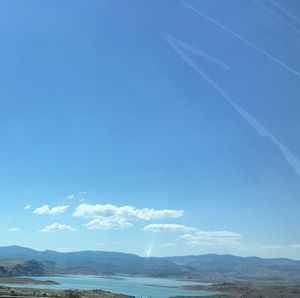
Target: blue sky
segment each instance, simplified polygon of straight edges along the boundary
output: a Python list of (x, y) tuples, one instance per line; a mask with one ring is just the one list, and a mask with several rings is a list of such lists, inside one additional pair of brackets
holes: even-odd
[(300, 139), (299, 121), (300, 69), (300, 4), (297, 0), (217, 1), (174, 0), (128, 1), (11, 1), (0, 1), (0, 82), (0, 134), (1, 138), (0, 173), (0, 218), (0, 245), (16, 244), (39, 249), (53, 249), (63, 251), (88, 249), (131, 252), (148, 256), (218, 253), (272, 257), (282, 256), (300, 259), (299, 211), (300, 207)]

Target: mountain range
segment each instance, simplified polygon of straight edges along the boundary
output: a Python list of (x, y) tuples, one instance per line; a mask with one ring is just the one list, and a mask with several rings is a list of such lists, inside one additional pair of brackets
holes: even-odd
[[(20, 275), (18, 271), (22, 271), (22, 275), (76, 274), (123, 274), (140, 275), (158, 277), (171, 277), (197, 279), (212, 281), (217, 280), (285, 280), (300, 281), (300, 261), (282, 258), (272, 259), (268, 259), (256, 257), (242, 257), (230, 255), (220, 255), (212, 254), (189, 256), (161, 257), (143, 257), (133, 254), (115, 252), (99, 251), (59, 252), (49, 250), (43, 251), (38, 251), (33, 249), (16, 246), (9, 246), (5, 247), (0, 247), (0, 275)], [(7, 269), (7, 264), (17, 260), (22, 260), (18, 270)]]

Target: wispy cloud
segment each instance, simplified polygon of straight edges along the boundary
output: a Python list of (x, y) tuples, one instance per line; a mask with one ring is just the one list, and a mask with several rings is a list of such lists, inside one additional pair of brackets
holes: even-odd
[(161, 243), (157, 245), (160, 247), (164, 247), (169, 248), (177, 246), (176, 245), (176, 243), (168, 242), (164, 243)]
[(103, 205), (99, 204), (94, 205), (84, 204), (80, 204), (76, 209), (73, 214), (73, 216), (92, 220), (85, 225), (89, 229), (105, 229), (128, 228), (132, 226), (131, 221), (138, 220), (148, 221), (149, 220), (167, 218), (176, 218), (180, 217), (184, 215), (184, 211), (182, 210), (161, 209), (161, 210), (146, 208), (139, 209), (131, 206), (123, 206), (119, 207), (111, 204), (107, 204)]
[(145, 231), (156, 232), (160, 232), (164, 231), (169, 232), (194, 232), (198, 230), (197, 228), (191, 227), (186, 226), (178, 224), (148, 224), (150, 225), (146, 225), (143, 229)]
[(145, 208), (140, 209), (130, 206), (123, 206), (119, 207), (111, 204), (104, 204), (106, 205), (98, 204), (93, 205), (87, 204), (80, 204), (76, 209), (73, 214), (73, 215), (77, 217), (90, 218), (94, 218), (98, 216), (109, 216), (114, 215), (128, 218), (144, 220), (149, 220), (161, 218), (177, 218), (183, 216), (184, 212), (183, 210), (160, 209), (162, 210)]
[(179, 239), (184, 240), (188, 245), (195, 246), (210, 246), (223, 245), (236, 243), (241, 239), (241, 235), (235, 232), (227, 231), (198, 231), (194, 233), (185, 234), (180, 236)]
[(223, 61), (220, 60), (208, 53), (202, 50), (183, 41), (168, 34), (166, 38), (168, 42), (172, 42), (189, 51), (190, 52), (202, 57), (211, 62), (227, 70), (230, 70), (229, 66)]
[(51, 215), (55, 215), (65, 213), (69, 207), (70, 206), (66, 205), (56, 206), (51, 208), (47, 205), (45, 205), (43, 206), (38, 208), (33, 211), (33, 213), (41, 215), (45, 215), (46, 214)]
[(84, 195), (91, 194), (94, 192), (92, 190), (86, 191), (88, 190), (82, 190), (84, 191), (79, 191), (78, 194), (80, 195)]
[(293, 244), (275, 244), (269, 245), (261, 244), (260, 247), (261, 249), (266, 250), (278, 250), (295, 249), (300, 249), (300, 243), (295, 243)]
[(279, 9), (288, 16), (300, 25), (300, 20), (288, 10), (275, 1), (274, 0), (270, 0), (271, 4), (272, 3)]
[(300, 35), (300, 30), (295, 26), (287, 19), (279, 14), (268, 6), (266, 5), (261, 1), (256, 1), (262, 8), (277, 18), (283, 23), (285, 24), (298, 34)]
[(219, 93), (240, 115), (261, 137), (269, 137), (273, 143), (279, 150), (282, 154), (288, 163), (294, 170), (296, 174), (300, 177), (300, 160), (282, 143), (266, 128), (253, 116), (239, 105), (230, 97), (225, 93), (223, 89), (219, 87), (217, 83), (210, 77), (208, 76), (206, 72), (201, 69), (191, 58), (182, 51), (179, 45), (167, 39), (166, 40), (169, 44), (185, 62), (188, 65), (205, 81)]
[(28, 205), (24, 207), (25, 210), (29, 210), (31, 207), (31, 205)]
[(68, 225), (57, 223), (53, 223), (53, 224), (45, 226), (44, 228), (39, 231), (45, 233), (52, 232), (63, 231), (68, 232), (72, 232), (77, 230)]
[(75, 195), (71, 194), (67, 196), (67, 199), (71, 200), (75, 198)]
[(128, 228), (132, 227), (132, 224), (130, 222), (126, 221), (126, 219), (118, 217), (98, 217), (88, 222), (85, 226), (89, 229), (98, 229), (102, 230), (119, 229)]
[(290, 66), (283, 62), (266, 51), (262, 49), (244, 37), (222, 24), (216, 20), (197, 9), (193, 6), (192, 5), (185, 2), (183, 2), (183, 5), (194, 12), (198, 15), (204, 18), (212, 23), (221, 29), (230, 34), (248, 46), (252, 48), (262, 54), (269, 59), (287, 70), (297, 76), (300, 77), (300, 73), (296, 70)]
[(14, 227), (10, 228), (7, 230), (10, 232), (19, 232), (20, 230), (20, 228)]

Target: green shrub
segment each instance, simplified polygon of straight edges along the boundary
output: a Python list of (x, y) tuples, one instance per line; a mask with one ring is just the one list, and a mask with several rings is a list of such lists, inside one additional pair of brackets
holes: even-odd
[(68, 298), (81, 298), (81, 295), (78, 293), (74, 292), (71, 292), (67, 293), (65, 297)]

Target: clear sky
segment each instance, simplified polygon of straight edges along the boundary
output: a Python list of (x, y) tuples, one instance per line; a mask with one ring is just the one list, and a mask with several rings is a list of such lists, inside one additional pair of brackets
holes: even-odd
[(0, 246), (15, 244), (42, 250), (47, 249), (70, 251), (87, 249), (130, 252), (148, 256), (218, 253), (272, 257), (280, 256), (300, 259), (300, 232), (299, 228), (300, 198), (300, 2), (296, 0), (221, 0), (189, 0), (185, 2), (174, 0), (91, 0), (27, 1), (5, 0), (0, 2), (0, 142)]

